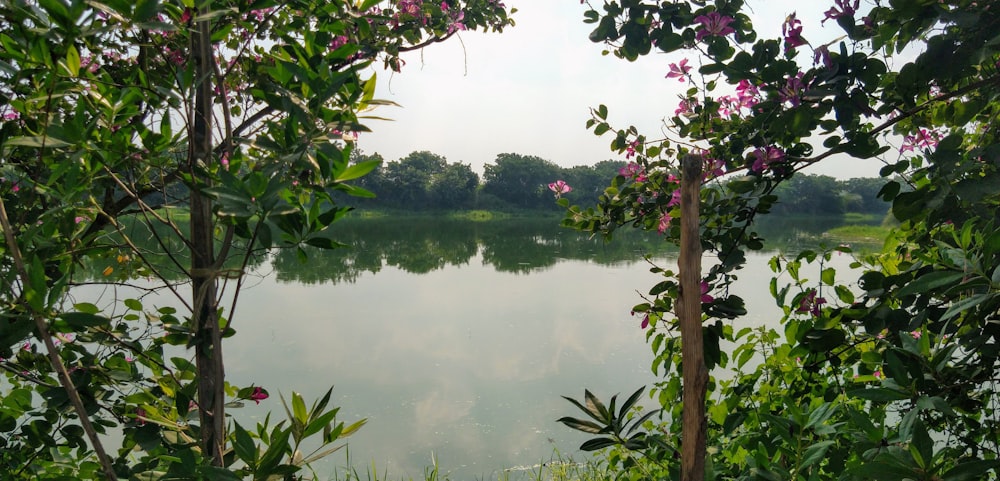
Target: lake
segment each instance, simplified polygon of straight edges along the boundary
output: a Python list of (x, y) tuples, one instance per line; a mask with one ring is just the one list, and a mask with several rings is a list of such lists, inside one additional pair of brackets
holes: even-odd
[[(285, 416), (278, 394), (302, 393), (309, 404), (334, 386), (332, 404), (341, 407), (339, 420), (349, 423), (365, 417), (369, 423), (349, 439), (349, 447), (315, 466), (321, 478), (344, 477), (343, 466), (352, 465), (363, 478), (388, 479), (424, 479), (424, 470), (434, 462), (451, 479), (522, 479), (533, 467), (556, 458), (587, 458), (577, 448), (588, 436), (558, 424), (556, 418), (579, 415), (562, 396), (581, 398), (586, 387), (605, 401), (617, 392), (624, 396), (657, 380), (650, 370), (652, 356), (638, 318), (629, 311), (661, 277), (650, 273), (645, 257), (672, 269), (678, 251), (658, 236), (623, 229), (610, 244), (558, 226), (559, 218), (498, 220), (478, 222), (420, 217), (416, 218), (349, 219), (335, 225), (338, 240), (350, 246), (330, 251), (310, 251), (304, 264), (293, 251), (275, 251), (256, 262), (232, 319), (237, 335), (225, 341), (227, 379), (236, 386), (263, 385), (272, 395), (266, 401), (227, 411), (248, 428), (271, 412), (272, 424)], [(738, 327), (774, 322), (780, 314), (768, 292), (770, 252), (748, 254), (749, 263), (732, 292), (745, 298), (750, 315), (736, 321)], [(815, 219), (765, 223), (758, 231), (774, 246), (796, 247), (812, 241), (835, 221)], [(80, 299), (108, 303), (110, 291), (94, 287), (76, 292)], [(107, 265), (93, 265), (95, 279)], [(835, 261), (843, 268), (849, 262), (846, 256)]]
[[(649, 272), (644, 253), (665, 264), (675, 263), (676, 250), (655, 236), (627, 234), (609, 244), (558, 227), (558, 220), (452, 221), (429, 219), (372, 219), (342, 223), (338, 239), (353, 247), (329, 251), (312, 251), (304, 265), (289, 251), (275, 253), (258, 270), (261, 279), (243, 292), (235, 318), (238, 335), (226, 342), (227, 371), (234, 384), (266, 386), (273, 398), (232, 413), (240, 418), (259, 418), (269, 409), (274, 416), (284, 416), (276, 393), (302, 392), (308, 400), (320, 397), (331, 385), (344, 422), (368, 417), (368, 424), (349, 440), (350, 463), (363, 474), (372, 466), (390, 479), (420, 479), (433, 458), (452, 479), (495, 479), (503, 469), (523, 470), (558, 455), (584, 457), (577, 448), (587, 437), (556, 422), (559, 417), (578, 413), (561, 395), (580, 398), (585, 387), (604, 399), (657, 381), (649, 368), (652, 357), (638, 318), (630, 316), (630, 309), (659, 278)], [(766, 288), (771, 275), (766, 264), (773, 253), (753, 253), (735, 292), (746, 299), (751, 316), (736, 322), (755, 326), (778, 314)], [(775, 225), (765, 236), (787, 245), (810, 231)], [(333, 467), (347, 464), (346, 454), (337, 454), (317, 472), (332, 476)]]

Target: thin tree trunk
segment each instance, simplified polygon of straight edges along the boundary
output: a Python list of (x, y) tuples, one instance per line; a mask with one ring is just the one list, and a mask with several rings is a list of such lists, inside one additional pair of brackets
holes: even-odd
[[(40, 313), (32, 309), (31, 315), (35, 323), (39, 338), (44, 344), (51, 365), (56, 373), (60, 383), (66, 392), (72, 406), (77, 415), (82, 428), (87, 436), (98, 459), (105, 477), (106, 481), (118, 481), (111, 460), (108, 456), (83, 404), (79, 391), (75, 387), (52, 339), (46, 321)], [(23, 258), (13, 232), (3, 200), (0, 197), (0, 226), (7, 249), (11, 256), (18, 276), (25, 290), (30, 286), (30, 278)]]
[[(214, 271), (215, 264), (212, 207), (211, 200), (202, 194), (201, 189), (208, 183), (206, 178), (206, 184), (198, 184), (191, 192), (190, 210), (192, 263), (193, 323), (195, 327), (194, 341), (198, 386), (198, 399), (202, 453), (216, 466), (223, 466), (224, 436), (224, 370), (217, 296), (218, 284)], [(194, 178), (205, 178), (199, 172), (211, 165), (213, 152), (212, 137), (212, 120), (214, 64), (209, 20), (197, 22), (192, 38), (192, 52), (197, 82), (195, 96), (194, 125), (191, 135), (190, 171)]]
[(682, 421), (682, 481), (703, 481), (705, 472), (706, 439), (705, 398), (707, 386), (707, 369), (705, 364), (701, 309), (701, 249), (699, 233), (699, 211), (702, 157), (690, 155), (682, 159), (681, 196), (681, 240), (679, 266), (680, 294), (677, 306), (677, 314), (680, 322), (682, 345), (683, 408)]

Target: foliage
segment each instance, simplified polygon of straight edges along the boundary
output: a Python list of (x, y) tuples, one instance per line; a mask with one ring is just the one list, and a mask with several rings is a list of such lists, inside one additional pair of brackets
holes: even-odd
[[(206, 1), (43, 0), (3, 2), (0, 6), (0, 156), (0, 219), (4, 236), (0, 264), (0, 469), (8, 479), (163, 479), (291, 479), (315, 456), (302, 456), (296, 448), (307, 437), (326, 447), (360, 427), (338, 422), (326, 396), (310, 409), (293, 393), (286, 421), (246, 430), (227, 418), (226, 409), (269, 396), (261, 386), (238, 387), (226, 384), (221, 339), (235, 334), (234, 310), (246, 272), (256, 253), (272, 247), (290, 248), (302, 259), (305, 246), (336, 247), (330, 225), (350, 210), (337, 195), (370, 196), (370, 192), (351, 184), (375, 168), (378, 161), (351, 162), (353, 141), (368, 110), (385, 102), (374, 98), (375, 65), (404, 70), (399, 54), (445, 40), (462, 30), (499, 31), (511, 24), (506, 8), (496, 0), (396, 1), (291, 0)], [(124, 296), (104, 302), (86, 298), (82, 285), (92, 283), (84, 263), (107, 262), (97, 281)], [(113, 433), (123, 440), (115, 452), (102, 448)], [(165, 206), (185, 206), (185, 215)]]
[[(599, 135), (613, 135), (612, 148), (634, 160), (608, 186), (594, 208), (567, 206), (566, 226), (609, 236), (623, 225), (662, 233), (670, 242), (678, 241), (677, 159), (694, 152), (705, 160), (700, 219), (703, 250), (713, 258), (704, 277), (702, 306), (708, 367), (728, 370), (713, 372), (709, 398), (709, 479), (945, 479), (995, 479), (1000, 462), (996, 378), (999, 358), (1000, 245), (997, 185), (1000, 156), (996, 118), (1000, 105), (1000, 13), (991, 3), (960, 0), (870, 2), (834, 0), (822, 20), (843, 33), (820, 40), (822, 33), (805, 31), (793, 12), (786, 18), (781, 32), (756, 32), (744, 1), (660, 2), (624, 0), (605, 2), (602, 11), (589, 7), (583, 17), (596, 27), (590, 37), (618, 57), (632, 61), (653, 52), (693, 55), (664, 67), (668, 76), (691, 84), (665, 128), (667, 138), (648, 137), (633, 127), (613, 129), (606, 106), (595, 107), (589, 125)], [(765, 247), (756, 220), (778, 209), (807, 166), (846, 156), (883, 162), (880, 198), (892, 202), (891, 214), (900, 222), (877, 254), (858, 256), (851, 272), (839, 272), (828, 264), (832, 255), (851, 253), (849, 248), (815, 249), (774, 259), (771, 293), (784, 314), (776, 328), (738, 329), (745, 303), (727, 290), (744, 263), (744, 252)], [(664, 424), (645, 428), (664, 431), (666, 445), (677, 446), (680, 407), (679, 346), (672, 314), (679, 287), (670, 266), (653, 268), (664, 277), (633, 310), (647, 320), (655, 370), (665, 376), (654, 392), (663, 408)], [(620, 443), (605, 454), (629, 479), (677, 478), (677, 460), (646, 449), (647, 462)]]

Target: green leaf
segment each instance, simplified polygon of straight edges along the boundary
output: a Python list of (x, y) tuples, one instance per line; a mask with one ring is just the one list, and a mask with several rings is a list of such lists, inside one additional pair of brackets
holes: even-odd
[(608, 438), (597, 438), (586, 441), (582, 444), (579, 449), (583, 451), (594, 451), (617, 444), (615, 440)]
[(821, 279), (824, 284), (829, 285), (833, 285), (835, 282), (835, 278), (836, 270), (833, 268), (827, 268), (822, 270), (821, 275)]
[[(278, 425), (271, 434), (268, 448), (260, 459), (257, 472), (265, 474), (271, 473), (278, 464), (283, 456), (289, 449), (288, 441), (291, 433), (291, 428), (283, 429)], [(266, 476), (262, 476), (261, 479), (266, 479)]]
[(959, 464), (942, 474), (943, 481), (969, 481), (986, 479), (990, 479), (989, 472), (1000, 467), (1000, 461), (996, 460), (971, 460)]
[(123, 304), (131, 310), (138, 311), (142, 311), (143, 307), (142, 303), (136, 299), (129, 298), (124, 300)]
[(612, 422), (612, 415), (601, 401), (588, 390), (585, 390), (586, 405), (590, 412), (597, 414), (607, 423)]
[(373, 170), (379, 165), (381, 164), (381, 160), (370, 160), (368, 161), (364, 161), (350, 166), (338, 175), (335, 180), (337, 182), (342, 182), (359, 178), (367, 174)]
[(76, 328), (83, 328), (110, 324), (110, 319), (93, 314), (81, 312), (73, 312), (69, 313), (64, 313), (60, 315), (60, 318), (64, 320), (69, 325)]
[(158, 10), (159, 4), (159, 0), (137, 0), (135, 6), (135, 11), (133, 19), (136, 23), (147, 22), (155, 16)]
[(70, 76), (75, 77), (79, 75), (81, 59), (78, 51), (74, 45), (70, 45), (67, 51), (66, 64), (68, 72)]
[(234, 423), (235, 429), (234, 428), (235, 439), (233, 444), (235, 452), (238, 458), (247, 464), (252, 470), (255, 469), (259, 453), (257, 447), (249, 433), (238, 423)]
[(322, 430), (334, 420), (337, 414), (338, 410), (331, 410), (310, 421), (306, 427), (302, 435), (303, 438), (308, 437)]
[(850, 396), (878, 402), (887, 402), (910, 399), (910, 394), (889, 388), (869, 388), (867, 389), (857, 389), (848, 391), (846, 395)]
[(645, 385), (634, 392), (621, 406), (617, 417), (624, 419), (629, 410), (631, 410), (640, 397), (644, 391)]
[(562, 417), (556, 421), (560, 422), (573, 429), (584, 432), (594, 434), (598, 434), (606, 431), (603, 427), (591, 421), (577, 419), (570, 417)]
[(205, 476), (205, 479), (213, 481), (217, 480), (222, 481), (242, 481), (242, 478), (228, 469), (222, 467), (206, 465), (197, 466), (197, 472)]
[(835, 444), (835, 442), (831, 440), (827, 440), (816, 443), (808, 447), (803, 454), (802, 460), (799, 466), (800, 471), (817, 463), (823, 459), (829, 447)]
[(992, 293), (987, 294), (978, 294), (962, 299), (962, 300), (952, 304), (945, 312), (940, 319), (940, 321), (945, 321), (950, 319), (969, 309), (973, 308), (981, 303), (994, 297)]
[(957, 283), (963, 278), (965, 274), (961, 272), (951, 271), (934, 271), (919, 277), (905, 285), (896, 292), (896, 297), (904, 297), (910, 295), (927, 292), (938, 288), (952, 285)]
[(932, 463), (933, 455), (933, 442), (929, 435), (927, 430), (922, 421), (918, 420), (914, 423), (911, 443), (909, 446), (909, 451), (920, 468), (928, 469)]
[(49, 136), (20, 136), (8, 139), (5, 144), (9, 146), (20, 146), (38, 148), (60, 148), (72, 145), (70, 142)]
[(367, 423), (367, 418), (364, 418), (348, 426), (341, 431), (340, 436), (342, 438), (350, 436), (356, 432)]

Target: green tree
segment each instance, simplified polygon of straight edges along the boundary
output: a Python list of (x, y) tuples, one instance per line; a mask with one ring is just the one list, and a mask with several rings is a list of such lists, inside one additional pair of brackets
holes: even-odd
[(504, 153), (497, 156), (494, 164), (487, 164), (484, 169), (483, 184), (483, 192), (494, 196), (514, 207), (536, 209), (551, 205), (551, 193), (546, 186), (557, 179), (560, 172), (560, 167), (549, 161), (538, 157), (509, 153)]
[(469, 209), (473, 207), (476, 198), (476, 194), (479, 184), (479, 177), (468, 164), (455, 163), (446, 165), (443, 170), (432, 176), (428, 188), (428, 194), (433, 207), (441, 209)]
[[(5, 120), (0, 128), (0, 225), (2, 232), (0, 359), (3, 375), (0, 409), (0, 470), (11, 479), (80, 479), (223, 479), (289, 477), (328, 451), (327, 446), (360, 427), (336, 421), (327, 396), (308, 409), (299, 395), (291, 394), (287, 421), (272, 426), (268, 420), (251, 430), (226, 422), (226, 405), (268, 397), (262, 386), (236, 387), (226, 383), (221, 340), (235, 332), (234, 304), (254, 253), (278, 246), (306, 255), (303, 246), (335, 247), (329, 226), (348, 210), (333, 194), (371, 195), (350, 183), (375, 168), (377, 161), (350, 163), (355, 132), (365, 131), (358, 114), (384, 102), (373, 98), (376, 79), (368, 68), (378, 63), (399, 72), (403, 67), (398, 54), (445, 40), (463, 29), (499, 30), (510, 24), (505, 7), (493, 0), (400, 1), (123, 1), (48, 0), (3, 2), (0, 6), (0, 112)], [(73, 302), (73, 286), (89, 281), (80, 265), (92, 258), (116, 260), (101, 273), (106, 283), (123, 286), (138, 275), (154, 280), (184, 308), (156, 307), (138, 298), (118, 299), (105, 311), (90, 302)], [(158, 266), (125, 226), (143, 223), (171, 264)], [(113, 428), (124, 434), (120, 450), (104, 450), (100, 435)], [(320, 451), (303, 455), (299, 449), (306, 437), (319, 437)], [(180, 272), (188, 287), (172, 280), (165, 270)], [(166, 203), (185, 206), (186, 212), (162, 207)]]
[(840, 215), (845, 212), (844, 200), (841, 194), (840, 184), (833, 177), (804, 174), (799, 174), (781, 183), (775, 188), (774, 193), (780, 200), (772, 208), (772, 212), (786, 214), (825, 215), (825, 216)]
[[(885, 184), (885, 180), (878, 178), (852, 178), (840, 182), (844, 193), (854, 196), (857, 203), (856, 211), (862, 212), (879, 213), (883, 214), (888, 211), (890, 204), (879, 197), (879, 193)], [(848, 210), (856, 210), (849, 207)]]
[[(727, 368), (731, 371), (713, 378), (707, 402), (710, 475), (718, 479), (879, 480), (995, 479), (1000, 461), (996, 380), (1000, 359), (1000, 251), (998, 247), (1000, 145), (996, 120), (1000, 107), (1000, 14), (992, 3), (967, 0), (870, 2), (833, 0), (821, 21), (841, 31), (835, 37), (807, 30), (793, 12), (786, 18), (781, 32), (755, 31), (745, 1), (655, 2), (606, 1), (600, 10), (588, 7), (583, 17), (596, 28), (589, 37), (622, 59), (633, 60), (653, 52), (671, 54), (664, 71), (691, 84), (662, 136), (648, 137), (634, 128), (614, 129), (605, 106), (595, 107), (589, 124), (597, 134), (611, 134), (615, 151), (636, 156), (624, 174), (615, 177), (594, 208), (569, 207), (565, 225), (608, 236), (624, 224), (663, 233), (670, 241), (678, 241), (678, 160), (694, 153), (704, 161), (705, 180), (729, 176), (728, 182), (701, 191), (700, 237), (705, 254), (714, 257), (703, 277), (701, 305), (707, 369)], [(782, 310), (781, 329), (737, 327), (746, 306), (728, 287), (744, 263), (745, 251), (764, 248), (755, 220), (786, 200), (778, 187), (799, 177), (802, 168), (846, 155), (885, 163), (879, 197), (892, 203), (891, 213), (900, 223), (878, 254), (856, 258), (861, 274), (839, 272), (830, 265), (835, 255), (851, 254), (847, 247), (813, 249), (772, 259), (771, 293)], [(600, 435), (584, 448), (611, 447), (606, 459), (633, 478), (678, 479), (679, 424), (628, 423), (628, 413), (609, 409), (590, 394), (579, 406), (590, 419), (563, 419), (572, 427)], [(680, 293), (673, 267), (656, 265), (652, 270), (665, 276), (633, 310), (644, 318), (655, 357), (654, 370), (665, 374), (655, 394), (667, 418), (678, 420), (681, 412), (680, 345), (672, 312)], [(736, 343), (732, 353), (721, 351), (722, 341)]]
[(443, 171), (447, 163), (444, 157), (425, 151), (411, 153), (406, 157), (386, 164), (383, 173), (384, 186), (386, 190), (382, 194), (388, 202), (395, 206), (404, 208), (421, 209), (427, 208), (430, 204), (428, 188), (433, 177)]

